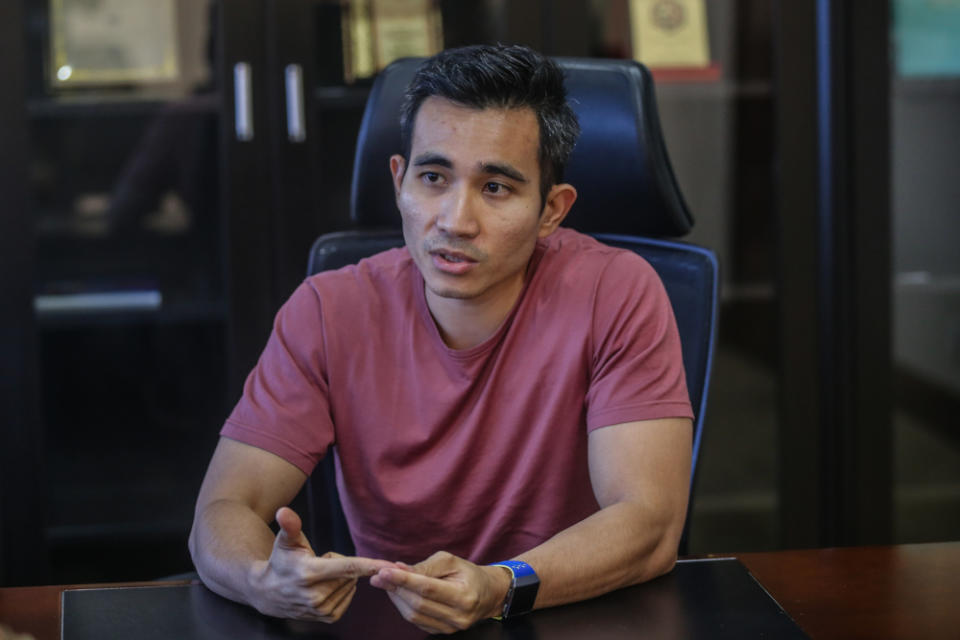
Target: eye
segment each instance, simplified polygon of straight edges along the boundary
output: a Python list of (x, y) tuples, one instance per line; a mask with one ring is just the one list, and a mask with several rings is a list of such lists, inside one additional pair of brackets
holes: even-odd
[(429, 184), (438, 184), (442, 181), (442, 177), (439, 173), (430, 171), (426, 171), (421, 174), (421, 179), (425, 182)]
[(487, 182), (484, 187), (485, 191), (493, 195), (502, 195), (508, 193), (510, 189), (508, 186), (498, 182)]

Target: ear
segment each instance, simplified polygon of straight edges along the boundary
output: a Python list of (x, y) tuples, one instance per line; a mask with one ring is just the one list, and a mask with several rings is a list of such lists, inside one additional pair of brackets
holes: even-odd
[(570, 184), (563, 183), (554, 185), (548, 193), (540, 219), (540, 225), (538, 237), (542, 238), (551, 234), (564, 220), (577, 197), (576, 189)]
[(390, 157), (390, 169), (392, 176), (395, 192), (395, 196), (399, 196), (399, 194), (405, 171), (405, 162), (404, 157), (398, 154), (395, 154)]

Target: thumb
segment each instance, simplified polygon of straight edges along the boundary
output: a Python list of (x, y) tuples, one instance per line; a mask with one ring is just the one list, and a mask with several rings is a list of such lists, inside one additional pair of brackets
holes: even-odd
[(411, 568), (414, 572), (430, 577), (439, 578), (444, 578), (461, 572), (472, 563), (447, 552), (441, 551), (432, 555), (426, 559), (418, 563)]
[(312, 553), (312, 548), (302, 530), (302, 523), (301, 519), (296, 512), (288, 507), (281, 507), (276, 513), (276, 520), (280, 528), (276, 541), (276, 545), (292, 549), (301, 548), (308, 550)]

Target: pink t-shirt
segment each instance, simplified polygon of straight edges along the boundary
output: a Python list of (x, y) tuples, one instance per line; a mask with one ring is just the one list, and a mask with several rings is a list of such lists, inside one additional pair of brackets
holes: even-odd
[(523, 292), (500, 328), (486, 341), (468, 350), (447, 348), (426, 306), (423, 279), (406, 249), (391, 250), (342, 269), (309, 277), (280, 309), (269, 341), (221, 435), (279, 454), (308, 474), (334, 444), (338, 488), (358, 555), (416, 562), (441, 549), (480, 563), (511, 557), (540, 543), (599, 509), (587, 471), (587, 435), (591, 430), (625, 422), (668, 417), (692, 417), (674, 317), (661, 282), (650, 265), (634, 253), (612, 248), (571, 230), (561, 228), (536, 246)]

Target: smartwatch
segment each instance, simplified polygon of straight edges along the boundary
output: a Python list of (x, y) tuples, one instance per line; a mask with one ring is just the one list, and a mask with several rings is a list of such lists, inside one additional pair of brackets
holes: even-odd
[(511, 572), (512, 577), (511, 584), (505, 599), (500, 619), (512, 618), (529, 612), (533, 609), (540, 582), (539, 578), (531, 566), (521, 561), (508, 560), (494, 563), (488, 566), (503, 566)]

